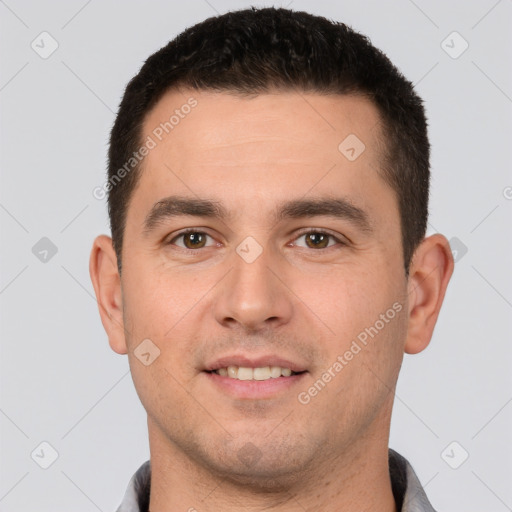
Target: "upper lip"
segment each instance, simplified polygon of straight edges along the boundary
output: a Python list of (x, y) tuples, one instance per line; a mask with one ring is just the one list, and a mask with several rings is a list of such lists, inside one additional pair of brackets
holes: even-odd
[(284, 368), (288, 368), (294, 372), (301, 372), (306, 371), (306, 366), (300, 363), (293, 362), (285, 358), (274, 355), (264, 355), (256, 357), (252, 357), (241, 355), (229, 355), (218, 358), (205, 366), (204, 371), (212, 371), (231, 366), (254, 368), (259, 368), (269, 366), (278, 366)]

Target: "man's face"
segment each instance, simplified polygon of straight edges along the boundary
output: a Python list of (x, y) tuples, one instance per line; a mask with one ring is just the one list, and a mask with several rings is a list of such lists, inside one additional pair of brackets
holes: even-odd
[[(407, 328), (407, 281), (404, 271), (399, 214), (396, 195), (379, 174), (382, 144), (377, 110), (366, 98), (286, 93), (262, 95), (248, 100), (219, 92), (168, 92), (145, 119), (143, 141), (150, 135), (156, 145), (144, 159), (142, 176), (129, 204), (123, 247), (122, 294), (126, 344), (135, 386), (148, 415), (151, 442), (162, 449), (166, 446), (210, 470), (239, 479), (278, 479), (325, 470), (340, 453), (357, 455), (362, 445), (387, 436), (394, 388), (403, 354)], [(171, 196), (216, 202), (227, 216), (176, 214), (152, 219), (145, 232), (146, 219), (157, 203)], [(260, 380), (239, 380), (210, 371), (230, 366), (256, 367), (287, 366), (301, 374)], [(337, 199), (337, 213), (312, 207), (285, 209), (288, 202), (316, 202)], [(151, 359), (160, 351), (159, 356), (147, 367), (133, 353), (145, 339)], [(179, 109), (182, 114), (167, 135), (157, 128)], [(191, 96), (197, 100), (196, 107), (181, 109)], [(257, 370), (256, 374), (265, 378), (267, 370)], [(240, 377), (252, 375), (243, 368)]]

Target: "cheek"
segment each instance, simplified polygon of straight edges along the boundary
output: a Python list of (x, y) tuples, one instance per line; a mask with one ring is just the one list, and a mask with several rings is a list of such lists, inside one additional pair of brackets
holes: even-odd
[(152, 272), (144, 272), (141, 265), (136, 269), (132, 268), (125, 273), (132, 279), (126, 286), (126, 299), (124, 308), (127, 343), (129, 348), (129, 363), (136, 391), (144, 407), (155, 417), (164, 416), (171, 422), (176, 421), (176, 429), (179, 423), (175, 412), (184, 408), (190, 398), (179, 383), (183, 383), (189, 375), (189, 363), (186, 356), (194, 335), (190, 320), (193, 316), (198, 300), (203, 293), (186, 284), (183, 276), (175, 275), (164, 275), (152, 269)]
[(340, 358), (343, 369), (339, 374), (345, 376), (337, 380), (341, 390), (346, 391), (356, 382), (356, 388), (381, 387), (379, 380), (386, 383), (381, 391), (385, 392), (387, 386), (393, 387), (401, 364), (407, 329), (407, 319), (406, 284), (405, 279), (398, 269), (394, 275), (392, 269), (381, 267), (376, 263), (371, 270), (352, 267), (348, 273), (344, 269), (338, 273), (331, 273), (330, 278), (324, 280), (323, 292), (324, 300), (318, 294), (316, 305), (311, 304), (311, 309), (316, 309), (317, 316), (326, 322), (331, 331), (328, 335), (325, 344), (328, 354), (326, 363), (328, 368)]
[(162, 341), (168, 337), (172, 337), (173, 331), (182, 327), (182, 322), (197, 304), (204, 292), (199, 287), (203, 286), (195, 279), (176, 272), (161, 272), (156, 269), (144, 272), (141, 264), (134, 273), (134, 269), (126, 270), (131, 279), (126, 285), (125, 319), (133, 328), (131, 333), (134, 340), (141, 337), (147, 337)]
[(393, 311), (393, 304), (403, 301), (403, 290), (399, 280), (390, 276), (390, 270), (378, 271), (378, 264), (374, 264), (372, 270), (368, 270), (368, 266), (360, 266), (352, 265), (331, 270), (328, 275), (318, 276), (314, 279), (303, 281), (301, 296), (306, 297), (305, 301), (312, 311), (328, 325), (336, 338), (346, 340), (355, 336), (360, 332), (376, 323), (382, 315), (392, 308), (385, 320), (395, 316), (396, 309), (403, 309), (397, 305)]

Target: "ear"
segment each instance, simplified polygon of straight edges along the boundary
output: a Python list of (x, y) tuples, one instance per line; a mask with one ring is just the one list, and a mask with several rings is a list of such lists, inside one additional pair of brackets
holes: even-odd
[(123, 310), (120, 275), (119, 274), (117, 264), (117, 258), (113, 246), (111, 238), (105, 235), (100, 235), (94, 241), (90, 257), (89, 271), (95, 292), (102, 323), (109, 339), (109, 343), (112, 349), (119, 354), (127, 354), (127, 349), (124, 331)]
[(430, 342), (448, 284), (454, 269), (454, 261), (448, 240), (442, 235), (436, 234), (424, 239), (415, 251), (411, 264), (408, 283), (409, 301), (409, 312), (408, 333), (404, 351), (409, 354), (415, 354), (425, 349)]

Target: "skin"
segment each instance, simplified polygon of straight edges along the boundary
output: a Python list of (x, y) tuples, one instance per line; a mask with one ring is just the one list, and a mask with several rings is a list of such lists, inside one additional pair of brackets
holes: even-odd
[[(123, 248), (123, 270), (120, 278), (110, 237), (102, 235), (95, 238), (90, 261), (90, 271), (103, 324), (114, 352), (128, 354), (134, 385), (147, 412), (152, 469), (150, 508), (153, 512), (176, 510), (225, 511), (395, 511), (387, 462), (390, 419), (395, 387), (404, 353), (418, 353), (428, 346), (454, 266), (447, 239), (438, 233), (423, 240), (414, 254), (409, 276), (405, 276), (397, 196), (379, 174), (381, 130), (375, 106), (363, 97), (278, 92), (249, 99), (223, 93), (184, 91), (168, 91), (144, 120), (144, 139), (192, 96), (199, 104), (145, 157), (141, 179), (129, 203)], [(236, 399), (215, 387), (202, 369), (218, 356), (276, 354), (301, 364), (308, 370), (299, 383), (266, 399)], [(271, 214), (282, 200), (340, 196), (367, 213), (370, 229), (366, 230), (347, 219), (319, 216), (275, 221)], [(146, 235), (143, 231), (144, 220), (155, 203), (170, 195), (217, 200), (233, 215), (227, 220), (182, 215), (164, 220)], [(298, 393), (308, 390), (366, 328), (370, 327), (397, 302), (402, 308), (307, 405), (298, 401)], [(349, 161), (337, 147), (350, 134), (355, 134), (367, 147), (355, 161)], [(147, 337), (160, 349), (160, 355), (147, 367), (135, 357), (134, 350)], [(249, 264), (235, 250), (250, 235), (263, 249), (259, 257)], [(313, 227), (334, 234), (318, 247), (303, 231)], [(186, 227), (208, 235), (198, 249), (188, 237), (175, 237)], [(257, 456), (242, 459), (249, 442)]]

